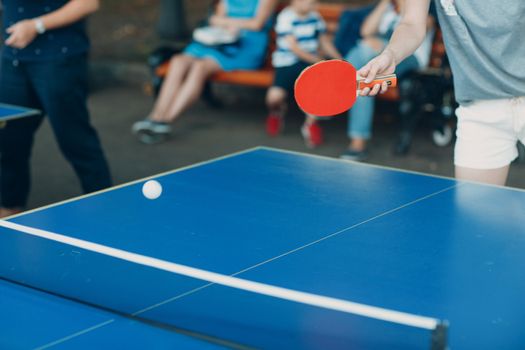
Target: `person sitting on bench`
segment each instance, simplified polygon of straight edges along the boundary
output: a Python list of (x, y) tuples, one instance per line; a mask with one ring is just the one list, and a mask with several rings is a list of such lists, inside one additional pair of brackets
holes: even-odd
[[(272, 64), (275, 68), (275, 76), (274, 81), (267, 93), (266, 102), (269, 112), (266, 122), (266, 130), (269, 136), (277, 136), (283, 128), (288, 96), (292, 94), (295, 81), (302, 71), (311, 64), (318, 62), (325, 58), (343, 59), (341, 55), (334, 46), (326, 33), (326, 25), (320, 14), (314, 10), (317, 4), (317, 0), (294, 0), (278, 16), (275, 30), (277, 35), (277, 48), (272, 57)], [(303, 136), (308, 147), (314, 147), (322, 144), (322, 133), (314, 115), (307, 115), (301, 130)]]
[[(360, 68), (382, 51), (400, 20), (402, 11), (406, 0), (381, 0), (365, 20), (362, 25), (361, 30), (362, 39), (348, 53), (345, 58), (355, 66)], [(348, 132), (350, 143), (348, 147), (340, 157), (347, 160), (362, 161), (367, 158), (367, 143), (371, 136), (372, 123), (374, 110), (374, 98), (359, 97), (349, 113)], [(428, 66), (432, 44), (433, 31), (428, 30), (425, 40), (415, 53), (407, 58), (396, 67), (396, 73), (401, 80), (409, 72)], [(433, 28), (433, 19), (429, 17), (427, 27)]]
[(200, 96), (206, 81), (210, 76), (219, 71), (246, 70), (257, 69), (263, 64), (267, 50), (269, 37), (268, 33), (271, 28), (271, 17), (277, 4), (278, 0), (220, 0), (215, 13), (209, 20), (210, 27), (220, 27), (239, 34), (239, 40), (231, 44), (209, 46), (199, 42), (193, 42), (180, 54), (174, 56), (171, 60), (170, 68), (154, 106), (152, 110), (146, 119), (134, 123), (132, 130), (143, 143), (154, 143), (162, 141), (171, 133), (171, 123), (177, 118)]

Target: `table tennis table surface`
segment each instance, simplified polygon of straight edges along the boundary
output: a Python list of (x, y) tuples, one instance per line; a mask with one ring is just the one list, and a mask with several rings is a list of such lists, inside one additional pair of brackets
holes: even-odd
[[(443, 178), (267, 148), (259, 147), (153, 177), (164, 186), (161, 198), (148, 200), (141, 194), (142, 180), (12, 217), (8, 221), (179, 264), (275, 286), (448, 321), (448, 344), (452, 350), (489, 348), (522, 349), (525, 345), (525, 277), (525, 191), (476, 184)], [(285, 300), (223, 286), (137, 264), (58, 242), (0, 227), (0, 349), (82, 349), (86, 348), (169, 349), (263, 348), (346, 349), (430, 349), (430, 334), (427, 330)]]

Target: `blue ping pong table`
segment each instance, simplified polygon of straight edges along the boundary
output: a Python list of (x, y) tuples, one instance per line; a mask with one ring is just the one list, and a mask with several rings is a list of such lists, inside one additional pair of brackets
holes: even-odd
[(154, 177), (163, 187), (162, 197), (148, 201), (141, 193), (144, 180), (36, 210), (0, 223), (0, 349), (90, 349), (94, 348), (175, 349), (261, 348), (270, 349), (436, 349), (436, 334), (442, 337), (441, 349), (525, 349), (525, 191), (495, 187), (266, 148), (257, 148)]
[(18, 119), (35, 115), (40, 113), (40, 111), (33, 109), (1, 103), (0, 104), (0, 123), (4, 123), (10, 120)]

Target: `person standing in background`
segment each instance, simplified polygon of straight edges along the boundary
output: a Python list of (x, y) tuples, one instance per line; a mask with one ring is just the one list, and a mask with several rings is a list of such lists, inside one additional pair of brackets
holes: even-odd
[(88, 61), (89, 41), (85, 26), (85, 18), (99, 8), (99, 0), (52, 0), (43, 2), (28, 0), (3, 0), (3, 26), (7, 37), (2, 51), (0, 71), (0, 102), (42, 110), (43, 114), (8, 122), (6, 127), (0, 130), (0, 185), (1, 197), (0, 218), (21, 212), (26, 205), (30, 188), (30, 159), (34, 136), (43, 119), (43, 115), (47, 115), (61, 151), (73, 167), (85, 193), (96, 191), (111, 186), (111, 175), (97, 133), (90, 123), (89, 113), (87, 107), (88, 85)]

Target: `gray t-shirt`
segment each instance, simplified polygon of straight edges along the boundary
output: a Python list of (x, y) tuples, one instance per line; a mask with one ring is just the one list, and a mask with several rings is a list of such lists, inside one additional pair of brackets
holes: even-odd
[(435, 0), (440, 24), (443, 34), (448, 57), (453, 71), (456, 98), (459, 103), (466, 104), (474, 100), (507, 98), (519, 96), (525, 96), (525, 0)]

